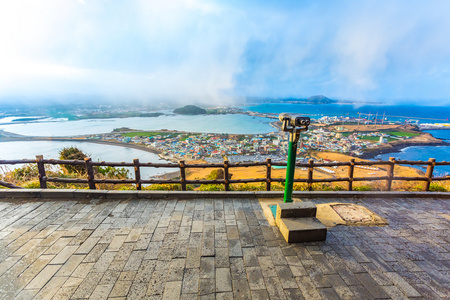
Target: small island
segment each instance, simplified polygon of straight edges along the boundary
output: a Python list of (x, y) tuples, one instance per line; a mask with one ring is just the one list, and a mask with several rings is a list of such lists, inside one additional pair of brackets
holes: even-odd
[(326, 97), (327, 96), (319, 95), (315, 95), (317, 96), (312, 96), (306, 99), (306, 102), (312, 104), (328, 104), (337, 103), (337, 101)]
[(177, 114), (186, 115), (196, 115), (205, 114), (207, 113), (205, 109), (199, 107), (194, 105), (186, 105), (186, 106), (179, 108), (175, 109), (173, 112)]

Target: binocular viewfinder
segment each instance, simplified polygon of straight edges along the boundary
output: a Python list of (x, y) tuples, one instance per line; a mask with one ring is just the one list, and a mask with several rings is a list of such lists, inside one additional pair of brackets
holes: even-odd
[(279, 119), (282, 123), (288, 125), (286, 126), (299, 127), (308, 127), (310, 124), (310, 117), (292, 116), (286, 113), (284, 113), (279, 115)]

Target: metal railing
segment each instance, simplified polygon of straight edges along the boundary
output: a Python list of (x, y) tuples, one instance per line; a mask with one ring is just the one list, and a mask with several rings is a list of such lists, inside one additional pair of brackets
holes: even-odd
[[(269, 157), (266, 161), (245, 163), (230, 163), (226, 160), (222, 163), (188, 164), (184, 161), (177, 163), (144, 163), (135, 158), (132, 162), (95, 162), (88, 158), (81, 160), (65, 160), (45, 159), (41, 156), (36, 156), (35, 160), (30, 159), (20, 160), (0, 160), (0, 165), (9, 165), (37, 163), (38, 177), (41, 188), (47, 188), (47, 182), (88, 184), (89, 189), (96, 189), (96, 184), (134, 184), (137, 190), (141, 190), (143, 184), (180, 184), (183, 191), (187, 190), (187, 184), (223, 184), (225, 191), (230, 191), (230, 184), (249, 183), (266, 183), (266, 190), (270, 192), (272, 183), (277, 182), (284, 183), (285, 178), (272, 178), (272, 166), (286, 166), (286, 162), (272, 162)], [(352, 159), (347, 162), (316, 163), (312, 158), (306, 163), (296, 163), (296, 167), (307, 168), (307, 178), (295, 178), (294, 183), (307, 183), (307, 189), (311, 192), (314, 183), (346, 182), (348, 191), (353, 191), (353, 182), (364, 181), (385, 181), (385, 190), (390, 191), (393, 181), (424, 181), (424, 191), (429, 191), (431, 182), (438, 181), (450, 180), (450, 176), (433, 177), (434, 166), (449, 166), (450, 162), (437, 162), (432, 157), (427, 161), (418, 161), (396, 160), (390, 157), (389, 161), (356, 161)], [(82, 166), (86, 167), (86, 178), (70, 178), (50, 177), (46, 175), (45, 165), (61, 165)], [(107, 179), (95, 178), (94, 168), (99, 166), (120, 167), (134, 167), (135, 179)], [(224, 179), (208, 180), (186, 180), (186, 170), (199, 168), (222, 168), (224, 172)], [(180, 173), (179, 179), (141, 179), (141, 168), (150, 168), (178, 168)], [(229, 168), (242, 168), (255, 166), (265, 166), (267, 175), (263, 178), (229, 179)], [(394, 176), (395, 165), (418, 165), (427, 166), (425, 176), (407, 177)], [(315, 169), (326, 167), (338, 167), (341, 166), (348, 166), (348, 172), (346, 177), (326, 178), (314, 178)], [(386, 165), (386, 175), (375, 177), (354, 177), (354, 167), (369, 166), (381, 166)], [(0, 181), (0, 185), (10, 188), (22, 188), (11, 183)]]

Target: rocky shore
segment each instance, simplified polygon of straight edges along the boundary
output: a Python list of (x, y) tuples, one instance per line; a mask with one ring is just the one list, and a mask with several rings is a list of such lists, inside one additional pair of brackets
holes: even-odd
[(384, 144), (376, 148), (369, 149), (365, 149), (363, 154), (358, 157), (365, 159), (372, 159), (380, 154), (401, 152), (401, 150), (408, 147), (417, 146), (446, 146), (450, 145), (450, 143), (440, 139), (434, 137), (429, 133), (423, 133), (419, 136), (413, 137), (409, 139), (396, 141)]

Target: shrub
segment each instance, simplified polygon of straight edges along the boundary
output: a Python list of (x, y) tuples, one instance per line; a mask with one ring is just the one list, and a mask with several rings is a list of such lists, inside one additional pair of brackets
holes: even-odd
[(232, 185), (230, 189), (236, 191), (264, 191), (266, 190), (266, 186), (265, 183), (259, 183), (261, 184), (256, 183), (256, 184), (249, 183), (246, 183), (242, 184)]
[(124, 168), (120, 168), (108, 166), (101, 166), (97, 168), (97, 172), (108, 178), (113, 179), (126, 179), (130, 177), (130, 172), (128, 169)]
[(437, 183), (431, 183), (430, 186), (430, 191), (437, 192), (447, 192), (448, 190), (443, 186)]
[(10, 172), (10, 177), (15, 180), (24, 181), (37, 178), (38, 176), (38, 169), (36, 164), (27, 164)]
[(360, 185), (362, 186), (357, 186), (353, 187), (353, 190), (356, 191), (372, 191), (372, 187), (370, 186), (364, 185)]
[[(88, 157), (88, 155), (78, 148), (74, 146), (70, 146), (72, 147), (66, 147), (60, 150), (59, 153), (59, 158), (62, 160), (83, 160)], [(69, 165), (63, 164), (62, 166), (61, 164), (61, 169), (67, 173), (72, 173), (85, 174), (86, 172), (86, 167), (83, 165)]]
[[(224, 170), (220, 168), (221, 169), (216, 169), (212, 170), (210, 174), (205, 178), (208, 180), (223, 180), (225, 177)], [(228, 175), (229, 178), (227, 179), (231, 179), (232, 178), (232, 174), (230, 172)]]
[(225, 191), (225, 188), (223, 184), (201, 184), (199, 188), (200, 191)]
[(23, 182), (22, 187), (29, 189), (31, 189), (40, 188), (40, 184), (39, 180), (35, 180), (31, 181)]
[[(177, 191), (181, 191), (181, 184), (151, 184), (153, 185), (144, 186), (143, 185), (142, 190), (158, 190)], [(194, 189), (194, 187), (193, 186), (188, 184), (187, 186), (186, 184), (186, 190), (190, 191)]]

